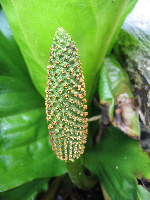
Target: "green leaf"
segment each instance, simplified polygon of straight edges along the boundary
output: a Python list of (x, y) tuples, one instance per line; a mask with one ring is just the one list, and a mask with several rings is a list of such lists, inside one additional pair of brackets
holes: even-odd
[(129, 78), (126, 72), (125, 71), (113, 56), (110, 56), (105, 58), (104, 63), (100, 70), (99, 90), (100, 102), (103, 106), (103, 121), (106, 125), (110, 122), (116, 127), (117, 127), (130, 136), (139, 139), (140, 135), (139, 119), (138, 118), (135, 101), (132, 92), (130, 83)]
[(107, 51), (107, 55), (109, 55), (115, 42), (116, 42), (116, 39), (124, 22), (124, 21), (128, 15), (134, 8), (138, 1), (139, 0), (132, 0), (134, 1), (129, 1), (120, 20), (120, 21), (116, 29), (112, 39), (111, 38), (111, 42)]
[(100, 70), (99, 88), (99, 92), (100, 102), (103, 106), (104, 104), (108, 110), (107, 112), (108, 114), (108, 122), (113, 120), (113, 116), (114, 112), (115, 101), (113, 93), (111, 86), (111, 83), (109, 79), (108, 70), (106, 65), (104, 64), (103, 64)]
[(149, 200), (150, 199), (150, 195), (149, 191), (146, 190), (143, 186), (139, 185), (138, 184), (137, 190), (138, 188), (138, 194), (139, 200)]
[(45, 178), (41, 179), (36, 179), (30, 182), (24, 184), (20, 186), (10, 190), (0, 193), (0, 199), (3, 200), (15, 200), (13, 199), (18, 200), (32, 200), (30, 199), (34, 200), (37, 193), (37, 191), (41, 190), (42, 188), (43, 190), (43, 186), (46, 187), (48, 187), (48, 183), (49, 179), (48, 178)]
[(87, 164), (88, 169), (98, 176), (100, 181), (111, 198), (117, 200), (123, 199), (124, 200), (134, 199), (138, 199), (137, 193), (139, 193), (139, 189), (138, 189), (136, 177), (140, 179), (142, 175), (148, 180), (150, 177), (149, 167), (150, 165), (150, 160), (148, 154), (142, 150), (139, 146), (138, 141), (131, 138), (124, 134), (119, 130), (111, 126), (109, 130), (105, 130), (101, 140), (95, 147), (84, 154)]
[(48, 63), (49, 56), (48, 54), (54, 34), (58, 27), (63, 27), (71, 36), (75, 42), (81, 56), (81, 60), (84, 74), (88, 100), (92, 100), (93, 87), (97, 74), (102, 63), (109, 45), (127, 5), (132, 5), (132, 3), (137, 1), (119, 0), (110, 1), (96, 0), (91, 1), (87, 0), (82, 1), (78, 0), (66, 1), (57, 0), (53, 1), (44, 1), (27, 0), (23, 1), (11, 0), (2, 0), (1, 3), (10, 25), (11, 29), (23, 55), (28, 67), (30, 75), (36, 88), (43, 97), (45, 97), (46, 73), (46, 67)]
[(0, 191), (4, 191), (19, 186), (19, 185), (37, 178), (50, 177), (57, 176), (66, 172), (65, 167), (61, 161), (56, 158), (52, 149), (49, 139), (46, 118), (44, 100), (36, 90), (29, 76), (27, 68), (17, 45), (13, 37), (5, 17), (3, 11), (0, 11), (0, 82)]

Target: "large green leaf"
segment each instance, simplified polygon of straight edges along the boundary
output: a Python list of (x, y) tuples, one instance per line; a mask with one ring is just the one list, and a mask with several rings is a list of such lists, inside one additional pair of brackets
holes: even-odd
[(17, 45), (13, 37), (5, 17), (3, 11), (0, 11), (0, 82), (0, 191), (8, 190), (26, 182), (36, 178), (56, 176), (65, 173), (66, 169), (61, 161), (57, 159), (52, 150), (49, 140), (45, 111), (44, 100), (36, 90), (29, 76), (27, 68)]
[(140, 180), (142, 174), (145, 178), (150, 179), (150, 170), (149, 172), (150, 160), (148, 154), (142, 150), (139, 146), (138, 141), (131, 138), (124, 134), (119, 130), (111, 126), (110, 129), (105, 131), (101, 140), (96, 146), (95, 148), (90, 150), (84, 154), (85, 158), (86, 158), (87, 164), (88, 169), (98, 176), (100, 181), (111, 198), (117, 200), (124, 199), (122, 200), (136, 199), (140, 196), (144, 195), (144, 192), (139, 189), (136, 178), (137, 176)]
[(124, 18), (128, 13), (129, 7), (134, 5), (138, 1), (118, 0), (111, 1), (95, 0), (91, 1), (87, 0), (82, 1), (78, 0), (65, 0), (67, 1), (58, 0), (52, 1), (26, 0), (22, 1), (14, 0), (2, 0), (1, 3), (10, 25), (12, 31), (27, 64), (33, 82), (37, 89), (43, 97), (45, 97), (46, 71), (46, 67), (48, 63), (49, 56), (48, 54), (54, 34), (58, 27), (63, 27), (71, 36), (75, 42), (81, 56), (81, 60), (84, 74), (88, 100), (92, 98), (93, 88), (96, 76), (101, 65), (109, 45), (124, 12), (126, 8), (126, 12)]

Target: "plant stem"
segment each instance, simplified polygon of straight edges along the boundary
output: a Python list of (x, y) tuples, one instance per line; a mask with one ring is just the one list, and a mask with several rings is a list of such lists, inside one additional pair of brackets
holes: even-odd
[(97, 179), (95, 175), (86, 175), (82, 165), (81, 162), (80, 157), (79, 159), (75, 159), (74, 162), (70, 161), (67, 161), (65, 164), (68, 171), (68, 173), (72, 181), (78, 188), (83, 190), (87, 190), (93, 187), (94, 187), (97, 182)]

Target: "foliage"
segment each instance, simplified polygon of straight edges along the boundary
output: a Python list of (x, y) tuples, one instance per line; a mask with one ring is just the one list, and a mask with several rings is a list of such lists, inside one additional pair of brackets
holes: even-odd
[[(46, 83), (46, 67), (48, 63), (49, 56), (48, 54), (54, 33), (58, 27), (63, 27), (72, 37), (79, 49), (85, 81), (89, 111), (91, 108), (91, 103), (93, 95), (96, 90), (96, 80), (99, 75), (99, 71), (105, 56), (109, 53), (122, 24), (125, 18), (135, 5), (137, 1), (128, 0), (100, 1), (96, 0), (90, 1), (86, 0), (82, 1), (62, 1), (58, 0), (54, 1), (31, 1), (3, 0), (1, 2), (4, 12), (0, 9), (0, 111), (0, 190), (1, 192), (0, 197), (2, 200), (15, 194), (15, 191), (21, 191), (16, 198), (21, 199), (20, 197), (24, 192), (26, 195), (25, 199), (32, 197), (38, 189), (41, 189), (48, 181), (52, 177), (58, 176), (65, 173), (66, 169), (63, 162), (58, 159), (53, 152), (49, 141), (44, 102)], [(150, 163), (148, 156), (140, 148), (137, 140), (130, 138), (120, 131), (114, 128), (106, 131), (100, 142), (92, 150), (93, 130), (89, 127), (89, 133), (87, 147), (83, 157), (83, 162), (86, 163), (86, 167), (98, 176), (100, 181), (112, 199), (142, 199), (146, 191), (137, 186), (136, 177), (141, 178), (141, 172), (146, 179), (150, 178), (148, 167)], [(89, 115), (93, 115), (92, 110)]]

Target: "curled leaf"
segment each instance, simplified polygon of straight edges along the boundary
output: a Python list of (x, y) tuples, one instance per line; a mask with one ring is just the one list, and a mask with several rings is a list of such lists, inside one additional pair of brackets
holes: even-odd
[(103, 106), (103, 121), (106, 125), (110, 122), (116, 127), (120, 129), (124, 132), (130, 136), (135, 138), (139, 138), (140, 134), (139, 124), (136, 106), (134, 98), (132, 92), (129, 79), (127, 74), (114, 57), (111, 56), (106, 58), (102, 67), (101, 68), (100, 73), (99, 90), (100, 102)]

